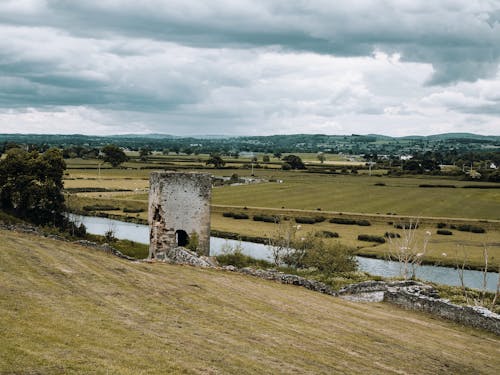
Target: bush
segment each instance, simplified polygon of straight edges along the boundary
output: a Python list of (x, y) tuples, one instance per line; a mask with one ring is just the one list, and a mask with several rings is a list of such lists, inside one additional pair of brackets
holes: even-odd
[(258, 215), (254, 215), (253, 218), (254, 221), (260, 221), (272, 223), (279, 223), (280, 221), (280, 217), (276, 216)]
[(311, 248), (306, 251), (303, 261), (305, 268), (314, 267), (326, 274), (333, 274), (343, 272), (350, 272), (356, 270), (357, 264), (353, 250), (337, 242), (330, 244), (323, 241), (320, 241)]
[(461, 188), (468, 188), (485, 189), (500, 189), (500, 185), (466, 185)]
[(81, 238), (85, 237), (87, 233), (86, 228), (86, 226), (82, 223), (78, 224), (72, 221), (68, 221), (64, 223), (63, 228), (66, 232), (73, 236)]
[(401, 238), (400, 234), (399, 233), (389, 232), (385, 232), (384, 237), (389, 238)]
[[(322, 222), (323, 222), (327, 219), (323, 216), (315, 216), (314, 218), (315, 222), (319, 223)], [(319, 208), (318, 210), (320, 210)]]
[(315, 218), (311, 217), (295, 217), (295, 222), (299, 224), (315, 224), (316, 222)]
[(367, 220), (358, 220), (356, 223), (357, 225), (362, 226), (369, 226), (372, 224)]
[(223, 212), (222, 216), (225, 217), (233, 217), (234, 215), (234, 213), (232, 212)]
[(369, 242), (384, 243), (386, 242), (384, 238), (384, 237), (372, 235), (363, 234), (359, 234), (361, 235), (358, 235), (358, 240), (363, 241)]
[(481, 227), (468, 224), (457, 225), (456, 229), (460, 231), (476, 233), (485, 233), (486, 231), (485, 229)]
[(243, 213), (235, 213), (234, 215), (233, 213), (233, 218), (236, 219), (249, 219), (249, 216), (247, 214)]
[(484, 228), (476, 226), (471, 226), (471, 228), (470, 232), (475, 233), (484, 233), (487, 231)]
[(330, 275), (343, 272), (350, 272), (356, 270), (357, 264), (353, 249), (345, 246), (341, 244), (337, 241), (333, 242), (328, 242), (310, 233), (304, 241), (298, 241), (293, 244), (294, 250), (287, 254), (284, 258), (284, 262), (289, 265), (298, 268), (315, 268), (326, 275)]
[(124, 209), (123, 207), (123, 212), (126, 213), (137, 213), (144, 212), (144, 209), (140, 208), (129, 208), (125, 207)]
[(111, 211), (120, 210), (120, 208), (115, 206), (107, 205), (100, 205), (96, 204), (98, 205), (91, 205), (83, 206), (83, 210), (86, 211)]
[(456, 188), (456, 186), (455, 185), (437, 184), (420, 184), (419, 187), (422, 188)]
[(240, 252), (236, 252), (234, 253), (217, 255), (216, 258), (219, 264), (223, 266), (226, 265), (230, 265), (234, 266), (238, 268), (250, 267), (252, 266), (262, 268), (269, 268), (273, 266), (270, 262), (263, 260), (253, 258)]
[(199, 237), (197, 233), (198, 232), (192, 232), (190, 233), (189, 238), (188, 245), (187, 243), (186, 248), (194, 252), (198, 253), (199, 241)]
[(375, 183), (374, 186), (386, 186), (386, 184), (381, 182), (377, 182), (379, 183)]
[(436, 233), (440, 235), (452, 235), (453, 233), (452, 231), (444, 229), (438, 229)]
[(265, 260), (256, 259), (250, 256), (243, 254), (242, 251), (241, 245), (232, 246), (227, 243), (222, 247), (223, 254), (217, 255), (216, 258), (220, 265), (231, 265), (240, 268), (248, 267), (269, 268), (273, 266), (271, 263)]
[(438, 224), (436, 225), (438, 229), (445, 228), (446, 228), (447, 224), (446, 223), (438, 222), (440, 223), (436, 223)]
[(356, 220), (345, 218), (333, 218), (328, 221), (331, 223), (347, 225), (354, 225), (356, 224)]

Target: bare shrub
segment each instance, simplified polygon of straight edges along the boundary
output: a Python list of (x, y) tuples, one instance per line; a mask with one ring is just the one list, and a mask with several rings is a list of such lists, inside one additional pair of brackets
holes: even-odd
[(423, 258), (427, 251), (427, 246), (432, 232), (427, 231), (423, 236), (419, 236), (417, 229), (419, 225), (418, 219), (410, 219), (410, 221), (400, 226), (402, 233), (400, 237), (388, 237), (389, 247), (389, 257), (398, 261), (400, 266), (400, 274), (405, 280), (410, 279), (415, 279), (417, 269), (421, 266)]

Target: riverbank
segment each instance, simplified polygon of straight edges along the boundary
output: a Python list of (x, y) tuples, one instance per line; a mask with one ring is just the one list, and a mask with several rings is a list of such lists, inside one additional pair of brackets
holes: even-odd
[[(425, 265), (446, 267), (456, 269), (458, 265), (468, 270), (483, 271), (485, 266), (484, 259), (471, 258), (464, 254), (452, 253), (446, 253), (445, 257), (441, 251), (436, 254), (424, 255), (420, 264)], [(239, 229), (239, 231), (232, 231), (217, 229), (211, 229), (211, 236), (228, 239), (244, 241), (262, 244), (268, 244), (270, 239), (266, 236), (259, 236), (247, 233), (247, 229), (242, 220), (235, 220), (229, 219), (229, 224), (220, 225), (220, 221), (228, 219), (226, 218), (217, 219), (217, 225), (225, 227)], [(373, 244), (365, 247), (356, 248), (355, 253), (356, 255), (368, 258), (384, 260), (397, 260), (391, 254), (386, 245)], [(147, 219), (140, 217), (123, 214), (95, 211), (92, 216), (107, 218), (120, 221), (144, 225), (148, 225)], [(493, 253), (490, 254), (491, 259), (487, 266), (489, 272), (498, 272), (498, 261), (495, 250), (499, 246), (495, 246)], [(88, 211), (72, 209), (72, 213), (85, 216), (89, 215)], [(263, 225), (263, 223), (254, 222), (252, 221), (252, 225)], [(434, 219), (433, 223), (438, 222), (440, 220)], [(489, 223), (493, 226), (497, 223)], [(264, 223), (265, 224), (272, 225), (268, 223)]]
[[(144, 243), (149, 243), (149, 228), (145, 225), (114, 220), (109, 218), (82, 216), (74, 216), (73, 219), (86, 225), (90, 233), (104, 235), (110, 228), (113, 229), (117, 238), (126, 239)], [(226, 240), (219, 238), (211, 237), (211, 255), (217, 255), (228, 250), (240, 248), (243, 253), (257, 259), (263, 259), (272, 260), (269, 247), (265, 244), (261, 244), (236, 240)], [(358, 264), (361, 271), (366, 272), (372, 275), (387, 277), (397, 277), (401, 275), (401, 264), (397, 262), (380, 259), (357, 257)], [(457, 270), (447, 267), (421, 265), (417, 270), (417, 277), (427, 281), (455, 286), (461, 286)], [(478, 289), (483, 289), (483, 273), (478, 271), (470, 270), (464, 270), (464, 285)], [(495, 291), (498, 275), (499, 274), (490, 272), (487, 275), (487, 281), (486, 290)], [(363, 279), (349, 277), (351, 283), (365, 280)], [(337, 283), (337, 280), (332, 280), (333, 283)], [(339, 281), (343, 282), (341, 277)]]
[[(10, 224), (0, 224), (0, 229), (14, 231), (46, 237), (66, 242), (71, 241), (77, 244), (107, 252), (128, 260), (137, 260), (137, 258), (145, 258), (147, 253), (147, 245), (131, 241), (126, 238), (133, 238), (141, 240), (148, 238), (148, 227), (144, 225), (122, 222), (107, 218), (78, 216), (72, 215), (72, 219), (89, 226), (90, 234), (86, 234), (83, 239), (76, 239), (67, 233), (60, 233), (54, 228), (41, 228), (22, 223)], [(381, 261), (380, 265), (370, 265), (371, 260), (358, 257), (357, 260), (360, 267), (366, 271), (375, 270), (382, 265), (384, 278), (372, 275), (368, 272), (351, 272), (326, 275), (318, 270), (308, 269), (296, 269), (284, 267), (279, 268), (278, 274), (289, 273), (292, 280), (303, 280), (304, 285), (316, 285), (313, 289), (323, 290), (325, 285), (330, 290), (337, 290), (346, 286), (372, 280), (391, 280), (391, 276), (400, 275), (399, 264), (395, 262)], [(259, 275), (276, 274), (277, 270), (273, 269), (272, 264), (268, 262), (259, 262), (258, 259), (264, 259), (269, 250), (265, 245), (241, 241), (228, 240), (224, 243), (218, 238), (211, 237), (211, 249), (215, 248), (222, 265), (235, 265), (232, 260), (248, 260), (237, 267), (244, 268), (252, 265), (261, 270), (256, 273)], [(493, 274), (493, 281), (490, 277), (488, 273), (488, 284), (477, 287), (482, 290), (466, 288), (465, 291), (457, 287), (442, 285), (446, 278), (439, 277), (437, 282), (432, 283), (442, 297), (460, 305), (468, 305), (471, 301), (492, 307), (494, 311), (498, 310), (492, 302), (494, 294), (487, 291), (488, 289), (493, 292), (499, 287), (495, 283), (498, 278), (498, 274)], [(96, 233), (105, 233), (110, 226), (115, 226), (117, 236), (122, 239), (113, 239), (111, 247), (107, 242), (111, 239)], [(417, 276), (425, 278), (432, 275), (435, 267), (425, 266), (420, 266), (417, 271)], [(473, 271), (464, 271), (464, 278), (465, 285), (469, 285)], [(242, 252), (247, 252), (251, 255), (257, 257), (257, 259), (246, 256), (242, 256)], [(137, 248), (141, 255), (137, 257)], [(138, 236), (137, 231), (143, 234)], [(387, 273), (392, 268), (392, 273)], [(454, 278), (457, 276), (453, 271)], [(443, 273), (444, 268), (439, 274)]]

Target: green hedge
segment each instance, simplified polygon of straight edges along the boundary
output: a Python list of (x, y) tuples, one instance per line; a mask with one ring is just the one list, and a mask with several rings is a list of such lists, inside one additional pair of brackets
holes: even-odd
[(120, 210), (120, 208), (115, 206), (107, 205), (86, 205), (88, 206), (83, 206), (83, 210), (86, 211), (115, 211)]
[(438, 229), (436, 233), (440, 235), (452, 235), (453, 233), (452, 231), (444, 229)]
[(276, 216), (260, 215), (254, 215), (253, 218), (254, 221), (260, 221), (272, 223), (279, 223), (280, 221), (280, 217)]
[(484, 233), (487, 231), (483, 228), (478, 226), (467, 224), (457, 225), (456, 229), (460, 231), (476, 233)]
[(124, 209), (123, 207), (123, 212), (126, 213), (137, 213), (144, 212), (144, 209), (140, 208), (129, 208), (125, 207)]
[(369, 242), (384, 243), (386, 242), (385, 238), (381, 236), (371, 235), (365, 234), (361, 234), (359, 235), (358, 236), (358, 240), (363, 241)]

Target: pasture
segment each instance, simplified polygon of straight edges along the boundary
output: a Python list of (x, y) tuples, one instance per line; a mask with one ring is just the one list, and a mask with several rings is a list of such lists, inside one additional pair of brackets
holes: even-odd
[[(261, 168), (254, 170), (254, 175), (272, 182), (245, 185), (214, 187), (212, 199), (212, 228), (220, 231), (233, 232), (248, 236), (267, 236), (273, 232), (273, 224), (246, 220), (236, 220), (221, 216), (224, 211), (240, 211), (247, 207), (250, 215), (261, 212), (272, 215), (306, 216), (323, 215), (327, 217), (360, 217), (369, 220), (372, 225), (367, 227), (336, 225), (326, 222), (301, 226), (304, 232), (312, 230), (326, 230), (338, 232), (342, 243), (356, 247), (360, 254), (383, 257), (391, 252), (388, 244), (378, 245), (357, 240), (358, 234), (365, 234), (382, 236), (387, 232), (397, 232), (391, 223), (406, 221), (407, 217), (420, 218), (419, 236), (430, 230), (432, 234), (425, 260), (440, 264), (453, 265), (466, 259), (467, 264), (476, 268), (484, 265), (483, 252), (484, 244), (490, 252), (490, 268), (500, 266), (500, 189), (482, 189), (478, 186), (493, 185), (431, 177), (400, 177), (306, 173), (302, 171), (285, 171)], [(71, 189), (80, 188), (126, 189), (124, 192), (108, 191), (71, 194), (68, 198), (70, 208), (81, 211), (84, 205), (104, 204), (115, 206), (119, 209), (111, 213), (142, 219), (147, 219), (148, 180), (149, 172), (157, 166), (150, 163), (146, 165), (130, 162), (134, 169), (97, 169), (95, 160), (86, 161), (90, 167), (84, 169), (80, 168), (82, 160), (70, 160), (64, 187)], [(470, 223), (486, 228), (486, 234), (454, 231), (450, 237), (436, 234), (437, 222), (450, 223)], [(219, 176), (230, 176), (235, 173), (242, 177), (251, 175), (249, 169), (212, 169), (200, 164), (196, 171), (204, 171)], [(424, 188), (419, 185), (432, 185), (455, 186), (455, 188), (443, 187)], [(132, 214), (123, 212), (123, 208), (145, 211)], [(182, 156), (187, 164), (196, 157)], [(170, 161), (178, 156), (169, 156)], [(185, 169), (181, 164), (175, 167)]]

